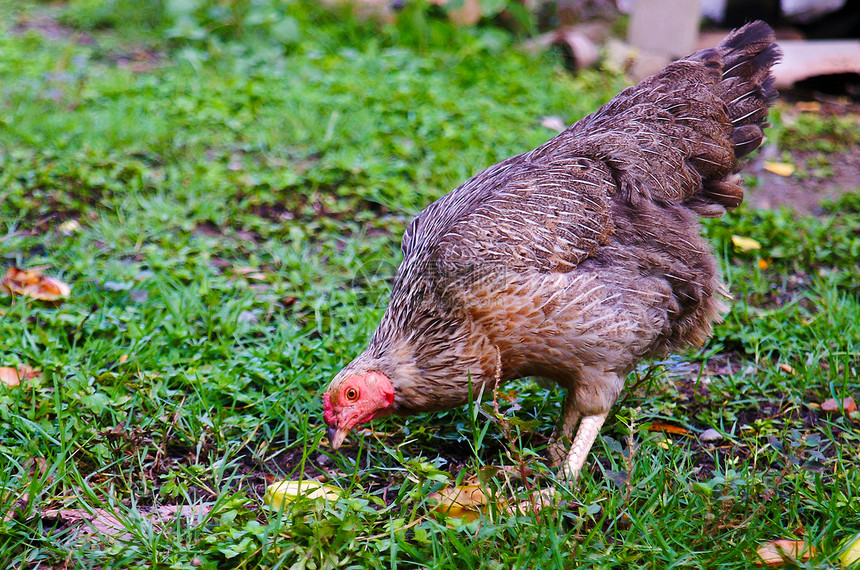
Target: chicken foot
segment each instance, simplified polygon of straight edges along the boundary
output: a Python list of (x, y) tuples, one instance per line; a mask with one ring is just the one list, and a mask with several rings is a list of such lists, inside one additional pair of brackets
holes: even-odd
[[(560, 468), (561, 474), (568, 484), (575, 482), (579, 475), (596, 438), (608, 415), (608, 412), (584, 416), (577, 409), (573, 392), (569, 391), (564, 401), (561, 419), (548, 446), (548, 451), (554, 466)], [(511, 508), (512, 514), (521, 515), (530, 512), (538, 513), (542, 509), (556, 504), (558, 496), (554, 487), (548, 487), (533, 495), (530, 499), (519, 503)], [(568, 448), (568, 443), (578, 422), (579, 425), (572, 443)]]

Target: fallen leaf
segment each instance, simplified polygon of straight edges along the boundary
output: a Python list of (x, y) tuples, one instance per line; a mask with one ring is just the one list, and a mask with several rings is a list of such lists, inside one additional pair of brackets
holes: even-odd
[(756, 566), (778, 567), (810, 559), (816, 553), (816, 549), (812, 546), (807, 546), (803, 540), (780, 539), (765, 544), (759, 547), (756, 552), (759, 558), (756, 562)]
[[(132, 537), (124, 523), (117, 517), (116, 513), (106, 509), (98, 508), (94, 509), (50, 509), (42, 512), (42, 518), (59, 520), (66, 526), (80, 527), (77, 532), (81, 535), (90, 535), (97, 534), (118, 539), (128, 539)], [(152, 525), (153, 529), (159, 532), (163, 529), (175, 529), (176, 521), (182, 519), (199, 523), (204, 520), (211, 510), (213, 506), (206, 504), (198, 505), (168, 505), (156, 507), (139, 507), (140, 514)]]
[(707, 442), (713, 442), (718, 441), (723, 439), (723, 435), (713, 428), (709, 428), (700, 434), (699, 437), (700, 441)]
[[(830, 398), (821, 403), (820, 408), (823, 411), (827, 413), (835, 413), (839, 412), (840, 408), (839, 402), (835, 399)], [(847, 397), (842, 400), (842, 408), (846, 414), (850, 414), (858, 409), (855, 402), (852, 397)]]
[(519, 392), (516, 390), (512, 390), (506, 391), (498, 390), (495, 392), (497, 400), (498, 400), (510, 403), (516, 402), (520, 396)]
[(428, 500), (436, 502), (432, 509), (454, 518), (459, 518), (469, 521), (477, 519), (489, 503), (489, 498), (481, 486), (471, 484), (446, 488), (441, 491), (429, 494)]
[(770, 265), (770, 259), (765, 259), (759, 258), (757, 263), (760, 270), (764, 271), (768, 269)]
[(803, 112), (819, 112), (821, 109), (821, 103), (814, 101), (801, 101), (796, 104), (795, 107), (798, 111)]
[(336, 500), (340, 497), (342, 492), (339, 488), (321, 483), (315, 480), (302, 480), (300, 481), (281, 481), (269, 485), (263, 499), (265, 504), (274, 509), (280, 509), (301, 496), (312, 498), (324, 497), (327, 500)]
[(22, 365), (17, 368), (5, 367), (0, 367), (0, 383), (10, 387), (19, 385), (21, 380), (36, 377), (41, 374), (28, 366)]
[(732, 235), (732, 241), (733, 245), (739, 250), (743, 252), (747, 252), (761, 249), (761, 244), (754, 239), (741, 236), (737, 235)]
[(840, 546), (844, 549), (839, 559), (843, 569), (860, 562), (860, 533), (843, 541)]
[(792, 164), (779, 162), (765, 161), (764, 166), (765, 170), (771, 172), (780, 176), (786, 177), (790, 176), (795, 172), (795, 168)]
[(682, 427), (664, 423), (660, 422), (652, 422), (647, 426), (647, 430), (652, 432), (656, 432), (658, 431), (672, 434), (681, 435), (685, 435), (689, 433), (687, 429)]
[(58, 279), (43, 275), (39, 269), (24, 270), (13, 266), (8, 269), (6, 274), (0, 281), (0, 290), (11, 295), (24, 295), (38, 300), (49, 301), (57, 301), (69, 295), (71, 291), (69, 286)]

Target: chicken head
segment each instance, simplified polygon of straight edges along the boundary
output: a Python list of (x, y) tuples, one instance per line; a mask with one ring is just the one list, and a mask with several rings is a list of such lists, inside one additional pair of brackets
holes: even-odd
[(329, 427), (328, 434), (332, 449), (338, 449), (349, 432), (357, 426), (379, 417), (393, 413), (394, 389), (388, 377), (377, 371), (369, 371), (335, 377), (324, 397), (324, 420)]

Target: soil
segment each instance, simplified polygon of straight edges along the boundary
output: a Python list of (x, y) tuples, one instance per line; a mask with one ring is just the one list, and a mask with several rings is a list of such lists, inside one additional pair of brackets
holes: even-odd
[[(789, 150), (790, 158), (788, 162), (797, 168), (791, 176), (781, 176), (765, 169), (765, 161), (784, 162), (783, 151), (775, 146), (766, 144), (742, 170), (742, 174), (755, 176), (758, 180), (757, 187), (747, 190), (745, 200), (749, 207), (767, 209), (790, 208), (800, 215), (819, 215), (823, 213), (822, 202), (838, 199), (841, 195), (860, 189), (860, 148), (850, 145), (841, 152), (824, 153), (819, 151)], [(860, 103), (843, 96), (838, 97), (807, 90), (781, 92), (783, 117), (789, 117), (815, 108), (821, 116), (834, 115), (852, 117), (860, 130)], [(806, 167), (813, 160), (825, 160), (829, 167), (826, 175)]]
[[(782, 207), (790, 208), (800, 215), (819, 215), (824, 213), (822, 202), (835, 200), (845, 193), (860, 189), (860, 148), (852, 148), (840, 153), (831, 153), (827, 154), (833, 174), (826, 177), (817, 177), (801, 178), (795, 175), (785, 177), (765, 170), (765, 162), (770, 160), (779, 161), (778, 152), (773, 146), (763, 149), (752, 162), (744, 167), (742, 173), (757, 176), (759, 182), (757, 188), (747, 189), (745, 200), (749, 207), (756, 209), (778, 209)], [(791, 155), (793, 164), (802, 165), (816, 153), (807, 151), (793, 151)]]

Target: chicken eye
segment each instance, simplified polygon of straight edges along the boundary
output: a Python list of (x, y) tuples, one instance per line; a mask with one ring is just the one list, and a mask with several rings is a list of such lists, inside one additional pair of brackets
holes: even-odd
[(358, 396), (358, 390), (354, 388), (349, 388), (346, 392), (346, 398), (351, 401), (357, 400)]

